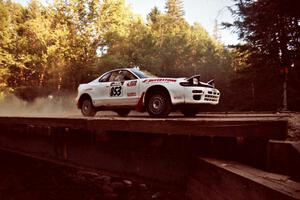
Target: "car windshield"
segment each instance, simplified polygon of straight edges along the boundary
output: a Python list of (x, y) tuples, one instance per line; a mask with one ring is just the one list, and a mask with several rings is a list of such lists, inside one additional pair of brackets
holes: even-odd
[(153, 78), (158, 77), (154, 75), (147, 71), (142, 71), (136, 68), (132, 68), (132, 70), (131, 68), (132, 72), (140, 78)]

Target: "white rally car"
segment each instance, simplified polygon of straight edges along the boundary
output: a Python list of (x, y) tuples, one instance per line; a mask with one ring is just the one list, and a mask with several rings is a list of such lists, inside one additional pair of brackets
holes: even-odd
[(123, 69), (116, 69), (105, 73), (96, 79), (86, 84), (80, 84), (78, 88), (77, 106), (81, 111), (84, 116), (94, 116), (97, 111), (106, 110), (111, 110), (116, 112), (121, 116), (127, 116), (131, 110), (136, 110), (141, 112), (146, 111), (153, 117), (166, 117), (173, 110), (179, 109), (186, 116), (193, 116), (197, 114), (199, 110), (199, 106), (205, 104), (218, 104), (220, 96), (220, 92), (214, 88), (213, 80), (208, 82), (209, 83), (200, 82), (200, 76), (195, 76), (188, 78), (160, 78), (150, 75), (146, 72), (139, 70), (139, 68), (125, 68)]

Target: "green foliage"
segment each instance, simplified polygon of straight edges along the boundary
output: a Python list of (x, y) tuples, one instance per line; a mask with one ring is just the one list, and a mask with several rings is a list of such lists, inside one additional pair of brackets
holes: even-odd
[(157, 7), (155, 6), (156, 7), (152, 8), (151, 12), (147, 15), (147, 19), (149, 22), (156, 23), (158, 21), (159, 17), (161, 14), (161, 13)]
[(167, 0), (166, 3), (166, 7), (165, 5), (167, 15), (171, 17), (174, 20), (178, 20), (183, 19), (184, 13), (185, 15), (183, 8), (183, 2), (180, 0)]
[(214, 77), (219, 85), (228, 85), (231, 72), (232, 74), (233, 54), (224, 45), (213, 39), (200, 24), (189, 25), (184, 18), (183, 3), (179, 0), (166, 0), (165, 12), (159, 11), (155, 6), (150, 13), (146, 21), (139, 16), (133, 13), (123, 0), (55, 0), (52, 4), (42, 5), (36, 0), (32, 0), (26, 7), (6, 1), (0, 1), (0, 64), (0, 88), (13, 88), (17, 94), (22, 94), (23, 88), (35, 87), (56, 90), (75, 90), (80, 83), (89, 81), (105, 71), (114, 68), (138, 66), (160, 76), (189, 76), (195, 74), (201, 74), (203, 80), (207, 81)]

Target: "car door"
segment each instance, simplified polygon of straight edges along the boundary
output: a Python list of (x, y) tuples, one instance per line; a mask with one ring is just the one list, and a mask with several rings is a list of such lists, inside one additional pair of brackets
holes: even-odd
[(139, 85), (138, 78), (128, 70), (116, 70), (109, 73), (110, 74), (105, 74), (99, 79), (99, 83), (96, 88), (95, 92), (97, 93), (95, 103), (96, 107), (103, 106), (132, 106), (136, 105), (138, 101), (139, 91)]
[(133, 106), (137, 105), (139, 98), (140, 89), (139, 88), (139, 79), (132, 73), (128, 70), (124, 70), (124, 79), (123, 89), (124, 93), (123, 97), (122, 102), (124, 105)]
[(109, 73), (104, 74), (98, 81), (94, 83), (94, 88), (93, 95), (94, 105), (97, 107), (101, 106), (105, 106), (109, 105), (109, 95), (108, 91), (111, 83), (109, 81), (110, 75), (111, 77), (112, 72), (107, 72)]
[(109, 97), (110, 95), (110, 105), (115, 106), (133, 106), (137, 104), (138, 92), (138, 78), (128, 70), (118, 70), (113, 72), (110, 78)]

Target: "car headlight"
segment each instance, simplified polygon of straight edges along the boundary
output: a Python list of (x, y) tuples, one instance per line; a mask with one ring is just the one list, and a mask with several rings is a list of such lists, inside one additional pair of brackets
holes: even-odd
[(199, 80), (197, 78), (193, 78), (192, 81), (193, 85), (199, 85)]

